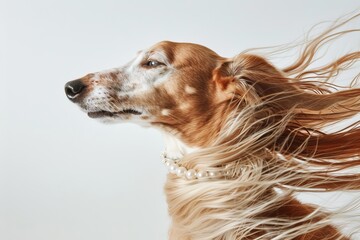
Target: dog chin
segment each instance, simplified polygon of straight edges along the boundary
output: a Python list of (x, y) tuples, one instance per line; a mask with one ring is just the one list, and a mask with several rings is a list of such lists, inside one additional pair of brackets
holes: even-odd
[(116, 118), (110, 117), (104, 117), (102, 118), (96, 118), (95, 120), (101, 123), (106, 124), (114, 124), (126, 122), (124, 120)]
[(130, 115), (122, 115), (118, 116), (106, 116), (94, 118), (95, 117), (89, 117), (103, 124), (111, 125), (115, 124), (126, 123), (132, 123), (139, 126), (147, 128), (152, 126), (149, 122), (139, 119)]
[(126, 116), (110, 115), (101, 115), (101, 116), (96, 114), (92, 112), (89, 112), (87, 113), (88, 117), (89, 117), (96, 120), (97, 121), (102, 123), (109, 124), (120, 123), (128, 121), (131, 117), (130, 116)]

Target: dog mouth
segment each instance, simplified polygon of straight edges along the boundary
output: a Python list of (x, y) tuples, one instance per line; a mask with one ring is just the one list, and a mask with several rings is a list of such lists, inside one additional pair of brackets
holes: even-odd
[(124, 109), (124, 110), (116, 112), (102, 111), (93, 112), (89, 112), (87, 113), (90, 118), (96, 118), (111, 117), (115, 117), (124, 114), (141, 115), (142, 113), (136, 110), (132, 109)]

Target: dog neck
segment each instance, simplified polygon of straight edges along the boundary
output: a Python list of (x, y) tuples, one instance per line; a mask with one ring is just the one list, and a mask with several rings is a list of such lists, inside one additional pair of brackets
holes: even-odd
[(180, 140), (180, 139), (173, 135), (169, 133), (163, 133), (165, 141), (165, 152), (168, 157), (174, 159), (180, 159), (185, 156), (185, 155), (196, 151), (199, 148), (196, 148), (190, 147)]

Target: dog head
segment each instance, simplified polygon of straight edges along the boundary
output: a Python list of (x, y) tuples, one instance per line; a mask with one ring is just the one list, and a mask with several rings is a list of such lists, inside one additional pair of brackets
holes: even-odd
[[(201, 145), (210, 141), (211, 135), (216, 133), (222, 118), (220, 117), (224, 112), (226, 106), (225, 102), (230, 99), (227, 83), (218, 80), (218, 69), (227, 61), (208, 48), (199, 45), (187, 43), (176, 43), (167, 41), (158, 43), (147, 50), (139, 51), (136, 57), (127, 64), (121, 67), (95, 73), (91, 73), (80, 79), (68, 82), (65, 86), (65, 91), (68, 98), (79, 106), (92, 118), (100, 119), (106, 122), (132, 121), (142, 125), (159, 127), (176, 134), (192, 145)], [(199, 134), (203, 134), (202, 140), (198, 139)]]

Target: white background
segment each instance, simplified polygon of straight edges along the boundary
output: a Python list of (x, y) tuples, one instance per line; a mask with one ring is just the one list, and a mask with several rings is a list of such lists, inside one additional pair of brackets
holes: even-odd
[[(157, 131), (129, 124), (117, 125), (103, 125), (89, 118), (65, 97), (63, 87), (65, 83), (88, 73), (122, 65), (132, 58), (137, 51), (162, 40), (193, 42), (208, 46), (223, 56), (230, 57), (247, 48), (287, 43), (300, 38), (315, 24), (325, 20), (333, 20), (360, 7), (359, 0), (336, 1), (332, 0), (314, 0), (291, 1), (286, 0), (218, 1), (201, 0), (197, 1), (134, 1), (104, 0), (100, 1), (46, 0), (0, 0), (0, 7), (0, 240), (59, 240), (166, 239), (169, 222), (163, 189), (166, 174), (159, 157), (163, 144), (161, 136)], [(352, 43), (352, 50), (359, 50), (360, 43), (357, 37)], [(328, 202), (327, 197), (313, 199)], [(349, 44), (338, 44), (339, 50)]]

